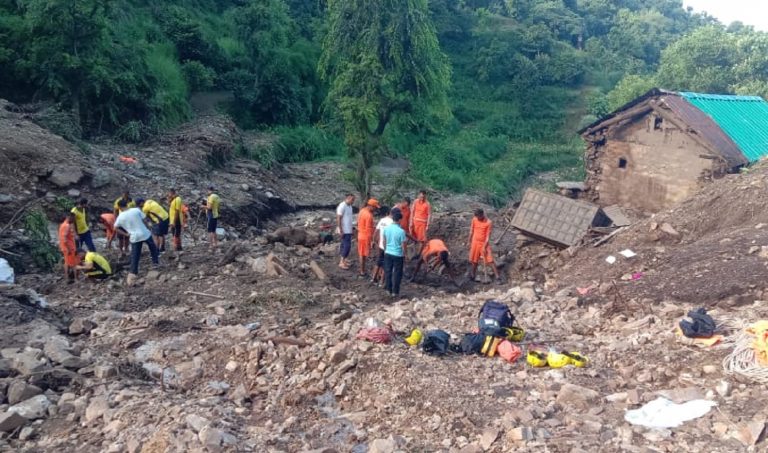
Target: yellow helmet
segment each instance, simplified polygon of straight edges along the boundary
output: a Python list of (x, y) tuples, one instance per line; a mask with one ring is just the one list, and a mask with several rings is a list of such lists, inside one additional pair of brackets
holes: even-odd
[(547, 365), (547, 354), (548, 353), (534, 350), (529, 350), (527, 354), (526, 360), (529, 365), (533, 367), (543, 367)]
[(561, 368), (567, 366), (570, 362), (570, 358), (566, 355), (561, 353), (555, 352), (550, 352), (547, 356), (547, 364), (552, 368)]
[(578, 352), (563, 352), (563, 355), (566, 355), (569, 359), (570, 364), (574, 365), (574, 366), (579, 368), (584, 367), (588, 364), (589, 361), (587, 357), (582, 355)]
[(416, 328), (411, 332), (410, 336), (405, 339), (406, 343), (412, 346), (416, 346), (417, 345), (421, 342), (423, 335), (420, 329)]
[(525, 337), (526, 332), (522, 328), (512, 326), (514, 327), (504, 328), (506, 335), (506, 339), (513, 342), (518, 342), (522, 341)]

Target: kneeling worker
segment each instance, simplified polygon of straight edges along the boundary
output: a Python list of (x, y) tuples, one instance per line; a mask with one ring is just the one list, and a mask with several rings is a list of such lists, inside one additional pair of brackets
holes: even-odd
[(74, 268), (79, 270), (83, 270), (85, 275), (90, 278), (101, 279), (105, 279), (112, 275), (112, 270), (108, 261), (101, 255), (95, 252), (87, 252), (83, 250), (78, 251), (78, 256), (82, 263)]
[(439, 239), (432, 239), (426, 243), (422, 251), (413, 274), (410, 280), (414, 282), (423, 264), (427, 265), (427, 272), (428, 272), (438, 269), (441, 265), (445, 267), (446, 270), (450, 271), (449, 252), (447, 247), (443, 241)]

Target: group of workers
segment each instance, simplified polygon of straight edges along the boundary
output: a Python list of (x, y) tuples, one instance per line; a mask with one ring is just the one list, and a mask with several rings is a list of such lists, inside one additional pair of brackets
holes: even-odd
[[(430, 271), (451, 273), (450, 253), (443, 239), (430, 237), (429, 229), (432, 218), (432, 210), (425, 191), (420, 191), (415, 201), (406, 196), (392, 208), (384, 207), (374, 198), (368, 199), (358, 214), (357, 225), (358, 278), (367, 278), (366, 264), (374, 249), (379, 248), (370, 279), (373, 284), (382, 285), (392, 298), (399, 298), (401, 282), (410, 244), (413, 245), (413, 260), (418, 260), (410, 281), (415, 280), (423, 265)], [(493, 225), (482, 209), (477, 209), (471, 222), (468, 240), (470, 269), (469, 278), (474, 279), (480, 262), (491, 268), (498, 283), (500, 278), (489, 243)], [(341, 237), (339, 268), (348, 269), (352, 266), (348, 258), (351, 252), (354, 227), (353, 205), (355, 201), (355, 194), (347, 194), (344, 200), (337, 207), (337, 232)], [(380, 218), (376, 224), (374, 220), (378, 213)]]
[[(167, 195), (168, 209), (153, 199), (138, 198), (134, 200), (127, 189), (114, 202), (112, 211), (100, 215), (98, 220), (105, 230), (108, 250), (116, 238), (121, 258), (130, 253), (130, 274), (137, 277), (143, 248), (145, 244), (149, 250), (153, 266), (159, 267), (159, 254), (166, 251), (166, 236), (171, 233), (174, 251), (182, 251), (182, 233), (187, 224), (188, 209), (175, 189), (171, 188)], [(108, 278), (115, 271), (107, 258), (97, 252), (88, 220), (88, 200), (82, 197), (65, 217), (58, 230), (59, 247), (64, 257), (64, 269), (65, 277), (71, 284), (76, 278), (81, 270), (87, 277), (98, 279)], [(213, 249), (218, 246), (216, 231), (220, 214), (220, 199), (211, 185), (208, 189), (208, 196), (202, 203), (202, 208), (206, 211), (209, 246)]]

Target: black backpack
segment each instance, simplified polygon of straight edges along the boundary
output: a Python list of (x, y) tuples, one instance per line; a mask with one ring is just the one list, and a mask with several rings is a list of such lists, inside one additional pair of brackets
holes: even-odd
[(466, 333), (463, 338), (460, 345), (460, 351), (465, 354), (469, 355), (474, 354), (480, 354), (484, 344), (486, 337), (483, 333)]
[(446, 332), (442, 330), (432, 330), (425, 333), (422, 343), (422, 349), (426, 354), (442, 356), (449, 352), (450, 348), (450, 335)]
[(507, 333), (503, 328), (509, 328), (513, 326), (515, 318), (507, 305), (494, 300), (487, 300), (479, 311), (478, 324), (480, 331), (483, 335), (502, 337), (506, 337)]

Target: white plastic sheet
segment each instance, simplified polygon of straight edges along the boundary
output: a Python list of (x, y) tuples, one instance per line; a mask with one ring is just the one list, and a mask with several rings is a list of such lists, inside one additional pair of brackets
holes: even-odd
[(682, 425), (684, 422), (698, 418), (708, 413), (717, 403), (713, 401), (700, 399), (692, 400), (681, 404), (677, 404), (665, 398), (660, 397), (635, 410), (626, 411), (624, 419), (629, 423), (650, 428), (673, 428)]
[(6, 259), (0, 258), (0, 283), (7, 284), (13, 284), (15, 281), (14, 269), (10, 265)]

